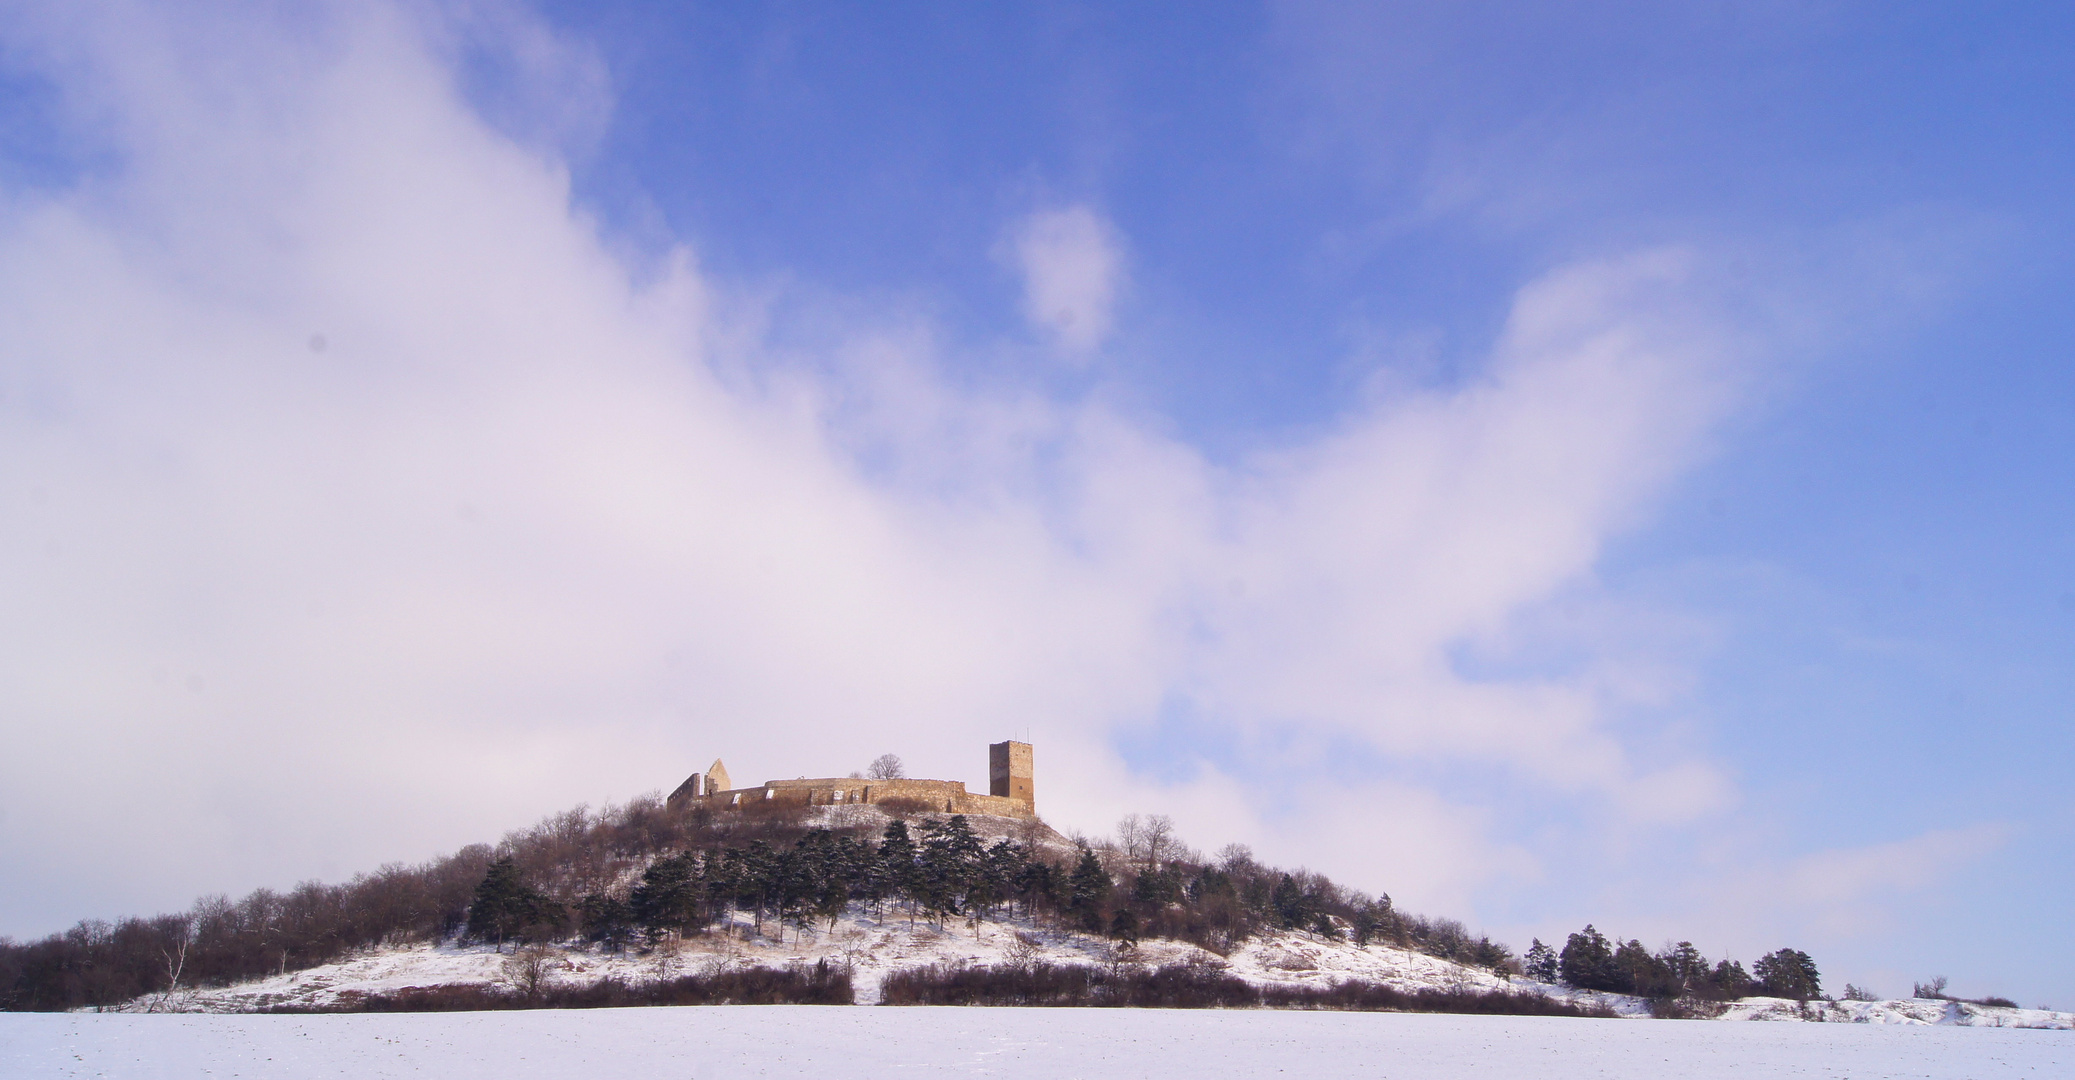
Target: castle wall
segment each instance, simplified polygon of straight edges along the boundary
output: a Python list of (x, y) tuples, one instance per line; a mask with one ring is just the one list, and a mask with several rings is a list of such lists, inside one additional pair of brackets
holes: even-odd
[(963, 781), (916, 779), (807, 778), (769, 781), (756, 788), (722, 789), (728, 775), (718, 759), (705, 774), (695, 774), (670, 795), (665, 804), (670, 809), (739, 809), (756, 805), (816, 806), (821, 805), (873, 804), (894, 800), (925, 805), (939, 812), (1019, 817), (1035, 817), (1030, 746), (1024, 743), (1010, 742), (990, 746), (990, 795), (968, 792)]
[(699, 807), (719, 810), (761, 805), (813, 806), (828, 805), (869, 805), (893, 800), (922, 804), (941, 812), (1023, 817), (1035, 816), (1031, 805), (1020, 800), (968, 793), (963, 781), (897, 779), (893, 780), (806, 779), (770, 782), (760, 787), (730, 790), (702, 796), (673, 795), (668, 804), (672, 809)]
[(705, 793), (704, 782), (704, 774), (695, 773), (670, 794), (666, 800), (666, 808), (676, 809), (691, 799), (699, 797)]
[(986, 795), (970, 794), (960, 800), (955, 812), (959, 813), (1028, 818), (1035, 817), (1034, 808), (1026, 801), (1019, 799)]

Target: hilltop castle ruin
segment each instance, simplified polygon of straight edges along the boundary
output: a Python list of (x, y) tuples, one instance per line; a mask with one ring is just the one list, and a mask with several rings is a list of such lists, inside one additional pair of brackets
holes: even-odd
[(725, 765), (718, 759), (703, 773), (695, 772), (667, 798), (669, 809), (738, 809), (759, 805), (858, 805), (897, 801), (950, 813), (1034, 818), (1033, 748), (1027, 742), (1008, 741), (989, 745), (989, 795), (969, 793), (963, 780), (830, 778), (765, 781), (760, 787), (732, 788)]

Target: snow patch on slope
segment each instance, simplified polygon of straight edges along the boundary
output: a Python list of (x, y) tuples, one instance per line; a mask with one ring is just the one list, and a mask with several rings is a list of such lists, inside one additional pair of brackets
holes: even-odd
[[(892, 912), (876, 918), (855, 909), (834, 924), (804, 931), (767, 920), (760, 931), (741, 913), (713, 931), (644, 952), (609, 953), (579, 946), (554, 948), (548, 979), (555, 983), (586, 984), (613, 977), (631, 983), (718, 972), (732, 966), (782, 966), (826, 961), (851, 970), (858, 1004), (878, 1004), (884, 979), (895, 971), (923, 965), (990, 965), (1008, 962), (1020, 935), (1037, 943), (1026, 960), (1099, 965), (1120, 959), (1111, 943), (1082, 934), (1042, 928), (1027, 919), (1004, 918), (971, 924), (956, 919), (940, 926)], [(1385, 944), (1362, 947), (1304, 932), (1263, 934), (1222, 957), (1185, 942), (1150, 939), (1131, 951), (1128, 961), (1153, 966), (1182, 962), (1218, 963), (1252, 984), (1328, 986), (1345, 978), (1372, 981), (1403, 990), (1528, 991), (1582, 1006), (1602, 1006), (1622, 1017), (1649, 1017), (1648, 1003), (1639, 997), (1578, 989), (1509, 976)], [(487, 945), (444, 944), (385, 947), (335, 963), (222, 987), (146, 995), (109, 1012), (244, 1013), (272, 1008), (325, 1009), (347, 1004), (357, 997), (451, 984), (511, 985), (510, 954)], [(1993, 1008), (1947, 1001), (1811, 1002), (1754, 997), (1728, 1005), (1718, 1019), (1989, 1027), (2075, 1029), (2075, 1013)]]
[(2075, 1013), (2035, 1009), (1997, 1007), (1939, 999), (1915, 999), (1868, 1001), (1821, 1001), (1801, 1002), (1789, 999), (1758, 997), (1732, 1002), (1719, 1018), (1727, 1020), (1797, 1021), (1928, 1026), (1995, 1027), (2063, 1030), (2075, 1029)]

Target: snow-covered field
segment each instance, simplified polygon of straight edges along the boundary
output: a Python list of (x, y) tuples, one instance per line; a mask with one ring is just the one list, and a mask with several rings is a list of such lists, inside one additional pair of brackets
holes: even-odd
[[(756, 935), (745, 921), (649, 954), (612, 954), (580, 948), (557, 950), (549, 966), (549, 980), (586, 983), (613, 976), (631, 982), (712, 971), (726, 965), (780, 966), (824, 960), (850, 966), (859, 1004), (876, 1004), (883, 978), (895, 970), (931, 963), (995, 964), (1008, 959), (1020, 934), (1039, 942), (1033, 959), (1075, 963), (1103, 962), (1107, 944), (1087, 936), (1040, 929), (1026, 922), (950, 923), (940, 929), (889, 912), (883, 920), (856, 914), (842, 918), (831, 932), (803, 934), (766, 923), (767, 936)], [(1258, 937), (1222, 959), (1181, 941), (1147, 941), (1134, 959), (1149, 966), (1190, 959), (1215, 960), (1250, 982), (1324, 985), (1346, 977), (1371, 980), (1402, 989), (1528, 990), (1571, 1002), (1602, 1005), (1625, 1017), (1647, 1017), (1648, 1006), (1640, 999), (1521, 980), (1382, 944), (1363, 948), (1299, 931)], [(131, 1002), (123, 1012), (248, 1012), (273, 1006), (330, 1008), (347, 995), (390, 993), (407, 988), (459, 983), (508, 983), (510, 956), (485, 946), (421, 945), (375, 951), (346, 961), (227, 987), (150, 996)], [(1733, 1004), (1721, 1019), (2075, 1029), (2075, 1014), (2024, 1009), (1995, 1009), (1946, 1001), (1799, 1002), (1759, 998)]]
[(125, 1080), (166, 1077), (337, 1078), (466, 1077), (903, 1077), (970, 1076), (1069, 1078), (1277, 1076), (1407, 1078), (1747, 1078), (1751, 1077), (1962, 1078), (2075, 1076), (2075, 1032), (1938, 1026), (1882, 1027), (1847, 1024), (1748, 1024), (1400, 1014), (1165, 1010), (781, 1007), (734, 1007), (573, 1011), (309, 1016), (72, 1014), (0, 1014), (0, 1077), (103, 1077)]

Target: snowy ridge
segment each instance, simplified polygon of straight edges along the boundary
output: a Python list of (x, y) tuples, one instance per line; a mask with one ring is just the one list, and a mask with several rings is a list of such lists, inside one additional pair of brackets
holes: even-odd
[(2075, 1029), (2075, 1013), (2037, 1009), (1984, 1006), (1968, 1002), (1934, 999), (1913, 999), (1870, 1001), (1813, 1001), (1805, 1003), (1788, 999), (1756, 997), (1730, 1003), (1719, 1020), (1775, 1020), (1928, 1026), (1999, 1027), (2062, 1030)]
[[(581, 985), (612, 977), (631, 983), (715, 972), (731, 966), (781, 966), (822, 961), (849, 966), (859, 1004), (877, 1004), (887, 974), (925, 964), (997, 964), (1008, 962), (1020, 934), (1039, 943), (1027, 959), (1066, 963), (1108, 963), (1117, 956), (1107, 941), (1076, 933), (1038, 928), (1026, 919), (1004, 919), (971, 925), (956, 919), (940, 927), (893, 912), (876, 919), (854, 909), (833, 927), (803, 932), (767, 921), (762, 935), (740, 913), (724, 928), (647, 952), (608, 953), (587, 948), (556, 948), (549, 965), (551, 982)], [(1528, 991), (1573, 1004), (1604, 1007), (1621, 1017), (1649, 1017), (1647, 1001), (1626, 995), (1581, 990), (1508, 976), (1384, 944), (1361, 947), (1303, 932), (1281, 932), (1251, 939), (1226, 958), (1177, 940), (1148, 940), (1133, 951), (1133, 961), (1151, 966), (1180, 962), (1215, 963), (1251, 983), (1325, 986), (1342, 979), (1370, 980), (1402, 990)], [(109, 1012), (244, 1013), (276, 1007), (323, 1009), (348, 1003), (355, 997), (452, 984), (511, 985), (510, 954), (486, 946), (445, 944), (386, 947), (335, 963), (223, 987), (144, 996)], [(2075, 1029), (2075, 1014), (1931, 1000), (1811, 1002), (1756, 997), (1729, 1004), (1718, 1019), (2028, 1028)]]

